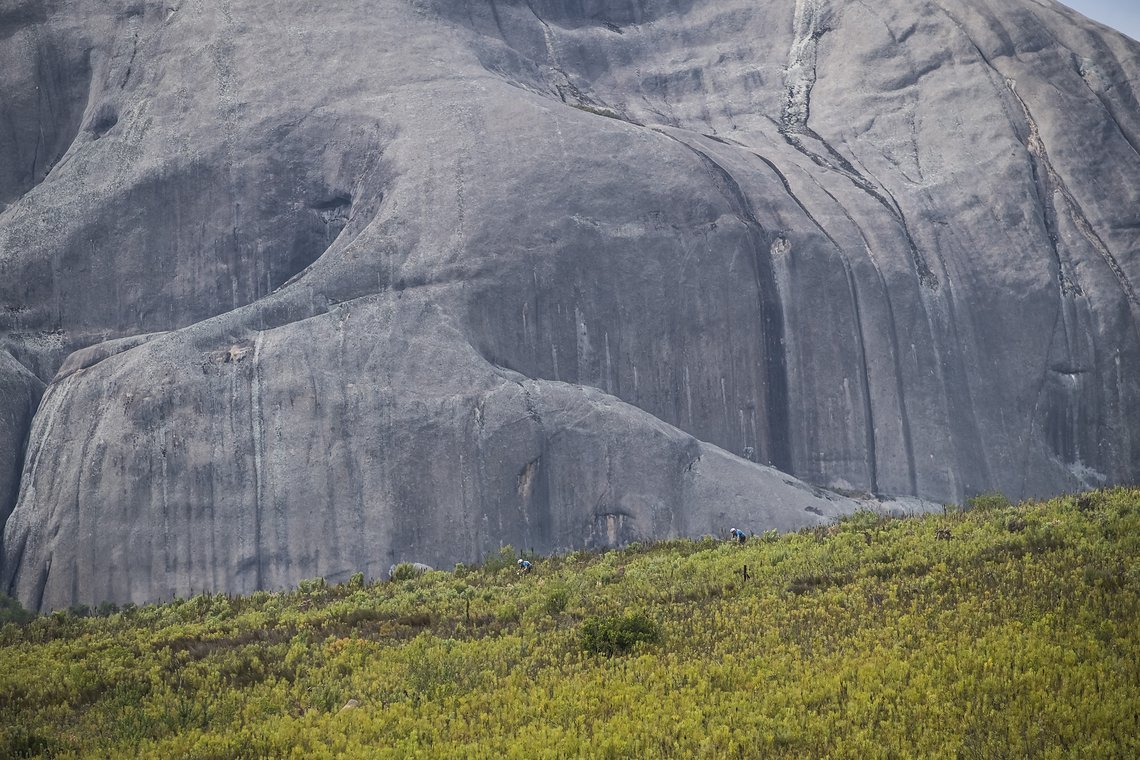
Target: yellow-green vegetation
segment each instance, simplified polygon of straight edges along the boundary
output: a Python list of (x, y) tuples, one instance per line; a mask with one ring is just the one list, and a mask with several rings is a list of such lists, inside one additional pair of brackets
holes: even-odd
[(978, 500), (976, 509), (902, 520), (862, 512), (835, 526), (780, 536), (754, 537), (742, 546), (718, 540), (680, 541), (536, 561), (532, 574), (516, 575), (510, 550), (482, 567), (430, 573), (385, 583), (308, 581), (291, 593), (206, 596), (91, 616), (58, 613), (0, 628), (0, 756), (209, 758), (268, 757), (919, 757), (1140, 757), (1140, 489), (1117, 489), (1010, 507), (1001, 499)]

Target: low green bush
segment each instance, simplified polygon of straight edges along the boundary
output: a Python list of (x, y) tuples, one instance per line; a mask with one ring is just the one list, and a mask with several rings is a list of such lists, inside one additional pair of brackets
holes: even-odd
[(483, 559), (482, 566), (483, 570), (489, 573), (495, 573), (507, 568), (514, 568), (517, 560), (519, 557), (514, 547), (509, 544), (501, 547), (495, 554), (489, 554)]
[(1001, 492), (987, 492), (969, 498), (967, 502), (970, 509), (980, 511), (993, 511), (1001, 509), (1006, 509), (1012, 506), (1008, 498)]
[(566, 608), (569, 602), (570, 596), (569, 589), (564, 586), (556, 586), (548, 591), (545, 599), (543, 603), (543, 608), (548, 615), (555, 616), (561, 614)]
[(11, 622), (19, 624), (27, 622), (36, 616), (29, 611), (23, 608), (19, 601), (5, 594), (0, 593), (0, 625)]
[(422, 573), (411, 563), (400, 563), (396, 565), (391, 574), (390, 579), (395, 582), (401, 582), (411, 580), (419, 576)]
[(659, 643), (661, 638), (660, 626), (644, 613), (637, 612), (624, 615), (609, 615), (590, 618), (581, 625), (581, 640), (582, 648), (589, 653), (610, 656), (627, 653), (640, 643), (651, 644)]

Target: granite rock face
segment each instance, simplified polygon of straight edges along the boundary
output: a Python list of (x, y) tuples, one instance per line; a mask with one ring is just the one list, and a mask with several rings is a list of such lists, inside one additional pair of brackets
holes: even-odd
[(318, 574), (336, 580), (413, 557), (443, 568), (509, 544), (542, 551), (741, 528), (796, 528), (857, 508), (858, 502), (804, 484), (949, 502), (994, 488), (1016, 497), (1137, 479), (1140, 469), (1140, 104), (1140, 46), (1051, 2), (780, 0), (379, 0), (322, 4), (258, 0), (155, 4), (137, 0), (0, 1), (0, 345), (0, 514), (7, 514), (0, 587), (39, 609), (108, 600), (136, 602), (207, 590), (278, 588)]
[(36, 408), (44, 389), (44, 384), (5, 352), (0, 351), (0, 520), (6, 521), (17, 499), (27, 437)]

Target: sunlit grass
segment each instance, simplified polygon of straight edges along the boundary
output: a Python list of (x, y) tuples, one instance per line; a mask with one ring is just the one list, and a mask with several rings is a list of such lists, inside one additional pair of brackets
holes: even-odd
[[(538, 560), (532, 574), (516, 575), (510, 550), (486, 565), (367, 585), (361, 576), (336, 587), (314, 579), (291, 593), (207, 596), (88, 617), (62, 612), (0, 628), (0, 756), (297, 757), (979, 757), (1140, 757), (1140, 489), (1117, 489), (1010, 507), (991, 497), (974, 510), (900, 520), (862, 512), (837, 525), (783, 536), (754, 537), (743, 546), (717, 540), (679, 541)], [(591, 637), (632, 621), (651, 634), (631, 636), (627, 646), (591, 645)]]

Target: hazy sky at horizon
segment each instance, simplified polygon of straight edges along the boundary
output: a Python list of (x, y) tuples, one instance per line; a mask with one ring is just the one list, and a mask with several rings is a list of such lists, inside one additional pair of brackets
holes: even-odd
[(1140, 1), (1136, 0), (1061, 0), (1064, 4), (1088, 17), (1122, 32), (1135, 40), (1140, 41)]

